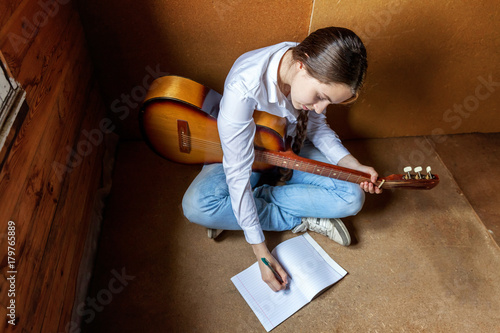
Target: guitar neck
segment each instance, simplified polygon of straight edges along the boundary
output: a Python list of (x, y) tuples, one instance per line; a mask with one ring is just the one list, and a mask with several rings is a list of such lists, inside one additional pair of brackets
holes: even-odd
[(272, 151), (259, 149), (255, 149), (255, 158), (257, 161), (280, 167), (296, 170), (336, 179), (359, 184), (360, 182), (370, 181), (370, 175), (366, 173), (361, 172), (309, 159), (303, 158), (290, 151)]

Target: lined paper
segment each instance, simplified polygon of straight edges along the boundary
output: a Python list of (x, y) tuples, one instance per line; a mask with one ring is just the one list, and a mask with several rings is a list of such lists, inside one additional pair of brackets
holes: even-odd
[(306, 233), (300, 236), (284, 241), (271, 252), (289, 275), (289, 284), (287, 289), (277, 292), (272, 291), (268, 285), (262, 280), (258, 262), (230, 279), (268, 332), (292, 315), (309, 302), (322, 291), (337, 282), (348, 273), (330, 257), (309, 234)]

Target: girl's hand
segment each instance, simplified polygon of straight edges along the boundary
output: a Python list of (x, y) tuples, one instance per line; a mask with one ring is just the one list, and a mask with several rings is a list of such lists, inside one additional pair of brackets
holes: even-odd
[(360, 183), (360, 186), (365, 192), (373, 194), (378, 194), (382, 193), (382, 189), (378, 188), (375, 184), (378, 178), (378, 174), (373, 167), (368, 166), (360, 164), (358, 160), (351, 155), (347, 155), (338, 162), (338, 165), (344, 167), (359, 171), (370, 174), (371, 177), (370, 182), (364, 182)]
[[(272, 255), (269, 251), (264, 241), (263, 243), (257, 244), (251, 244), (257, 259), (263, 281), (266, 282), (271, 289), (276, 292), (277, 291), (286, 289), (288, 282), (288, 275), (276, 259)], [(264, 264), (261, 258), (265, 258), (273, 268), (279, 275), (282, 282), (280, 282), (271, 269)]]
[(360, 183), (360, 186), (365, 192), (373, 194), (378, 194), (382, 193), (382, 189), (381, 189), (377, 186), (375, 184), (378, 178), (378, 174), (373, 167), (372, 167), (361, 165), (361, 168), (356, 170), (361, 171), (367, 173), (371, 175), (371, 182), (364, 182)]

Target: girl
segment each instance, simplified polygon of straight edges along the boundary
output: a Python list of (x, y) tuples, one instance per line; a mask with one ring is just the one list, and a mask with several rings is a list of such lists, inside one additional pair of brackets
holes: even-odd
[[(360, 164), (344, 147), (336, 134), (327, 124), (325, 113), (328, 104), (350, 103), (357, 98), (366, 73), (367, 64), (365, 47), (358, 36), (349, 29), (330, 27), (315, 31), (299, 44), (286, 42), (248, 52), (236, 60), (226, 79), (218, 117), (218, 128), (223, 151), (223, 163), (206, 165), (190, 186), (183, 199), (184, 214), (191, 221), (209, 228), (209, 237), (215, 238), (214, 230), (243, 230), (246, 239), (251, 245), (259, 263), (263, 280), (275, 291), (285, 289), (287, 282), (287, 274), (266, 246), (263, 230), (275, 231), (290, 230), (297, 232), (309, 230), (318, 232), (345, 246), (350, 245), (350, 236), (340, 218), (357, 214), (364, 203), (364, 192), (381, 193), (380, 189), (373, 185), (379, 174), (371, 167)], [(254, 137), (256, 127), (252, 117), (255, 109), (288, 119), (288, 134), (295, 137), (292, 148), (300, 156), (357, 170), (370, 174), (372, 182), (356, 184), (298, 171), (284, 171), (283, 176), (284, 186), (263, 185), (255, 188), (261, 174), (252, 172), (251, 167), (254, 160)], [(277, 279), (269, 268), (265, 267), (260, 258), (266, 258), (281, 277), (282, 283)]]

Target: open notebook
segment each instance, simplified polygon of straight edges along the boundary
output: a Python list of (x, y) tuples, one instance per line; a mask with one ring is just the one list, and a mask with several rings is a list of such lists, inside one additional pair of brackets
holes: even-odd
[(277, 292), (272, 291), (268, 285), (262, 280), (260, 271), (257, 262), (245, 270), (230, 279), (254, 312), (264, 327), (268, 332), (281, 323), (309, 302), (323, 291), (344, 277), (348, 273), (332, 259), (308, 233), (285, 241), (276, 246), (272, 253), (289, 275), (289, 284), (287, 289)]

